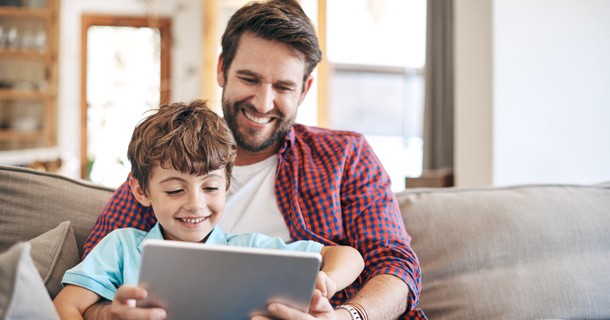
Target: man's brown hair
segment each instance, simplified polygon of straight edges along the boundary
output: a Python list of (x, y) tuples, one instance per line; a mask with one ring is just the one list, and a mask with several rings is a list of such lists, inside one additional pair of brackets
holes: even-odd
[(204, 100), (195, 100), (188, 104), (177, 102), (160, 106), (156, 112), (142, 120), (135, 128), (128, 149), (128, 158), (131, 163), (131, 177), (137, 179), (143, 191), (146, 193), (152, 169), (156, 164), (164, 168), (172, 168), (181, 172), (199, 176), (204, 175), (212, 171), (225, 167), (226, 171), (227, 189), (229, 188), (232, 169), (236, 153), (236, 144), (232, 134), (225, 121), (207, 106)]
[(268, 40), (274, 40), (286, 44), (302, 53), (305, 58), (304, 82), (322, 58), (322, 54), (314, 26), (301, 7), (295, 0), (273, 0), (267, 1), (251, 2), (238, 10), (230, 19), (221, 40), (222, 48), (223, 71), (225, 76), (235, 56), (242, 35), (246, 32), (250, 32), (259, 37)]

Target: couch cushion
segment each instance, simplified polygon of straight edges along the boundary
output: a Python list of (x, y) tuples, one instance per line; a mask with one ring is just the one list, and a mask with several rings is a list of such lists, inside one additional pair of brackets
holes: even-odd
[(407, 229), (412, 237), (412, 245), (419, 258), (423, 273), (420, 306), (431, 319), (525, 319), (558, 318), (610, 318), (610, 277), (607, 269), (610, 264), (610, 186), (576, 186), (558, 185), (530, 186), (477, 189), (464, 189), (456, 188), (408, 190), (397, 194)]
[(76, 238), (80, 255), (85, 241), (98, 216), (112, 194), (111, 189), (93, 185), (84, 181), (71, 179), (54, 174), (40, 172), (19, 167), (0, 165), (0, 253), (20, 241), (27, 241), (56, 227), (63, 221), (70, 221)]
[(69, 221), (64, 221), (55, 228), (29, 241), (32, 247), (31, 254), (33, 260), (42, 277), (48, 292), (52, 299), (56, 296), (62, 288), (61, 281), (65, 272), (80, 262), (80, 257), (73, 231)]
[(0, 255), (0, 319), (60, 319), (47, 292), (39, 273), (34, 264), (30, 255), (30, 243), (20, 243), (16, 244), (8, 250)]

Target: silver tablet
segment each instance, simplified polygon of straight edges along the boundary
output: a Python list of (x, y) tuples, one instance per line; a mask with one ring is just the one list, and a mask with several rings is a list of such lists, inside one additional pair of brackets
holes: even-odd
[(148, 290), (148, 299), (138, 302), (138, 307), (149, 307), (158, 306), (166, 309), (169, 319), (246, 319), (255, 314), (266, 314), (266, 308), (269, 302), (280, 302), (304, 311), (308, 309), (321, 261), (320, 254), (266, 249), (207, 245), (187, 242), (155, 240), (148, 240), (143, 243), (142, 258), (138, 285)]

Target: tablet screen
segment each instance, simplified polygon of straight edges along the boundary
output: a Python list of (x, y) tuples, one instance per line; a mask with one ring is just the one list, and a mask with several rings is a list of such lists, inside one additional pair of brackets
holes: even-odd
[(148, 290), (148, 299), (138, 302), (138, 307), (148, 307), (157, 306), (165, 308), (170, 319), (246, 319), (255, 314), (264, 314), (269, 302), (280, 302), (304, 311), (308, 309), (321, 261), (320, 254), (269, 249), (221, 246), (176, 241), (148, 240), (143, 243), (142, 259), (138, 285)]

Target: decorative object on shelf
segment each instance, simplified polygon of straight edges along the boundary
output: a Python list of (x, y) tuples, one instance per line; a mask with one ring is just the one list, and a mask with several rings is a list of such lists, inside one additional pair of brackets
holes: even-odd
[(62, 159), (60, 158), (59, 158), (51, 160), (43, 161), (38, 160), (28, 164), (25, 167), (39, 171), (44, 172), (56, 173), (59, 172), (62, 167), (63, 163)]
[(19, 0), (0, 0), (0, 7), (3, 6), (12, 7), (16, 7), (21, 5), (21, 1)]

